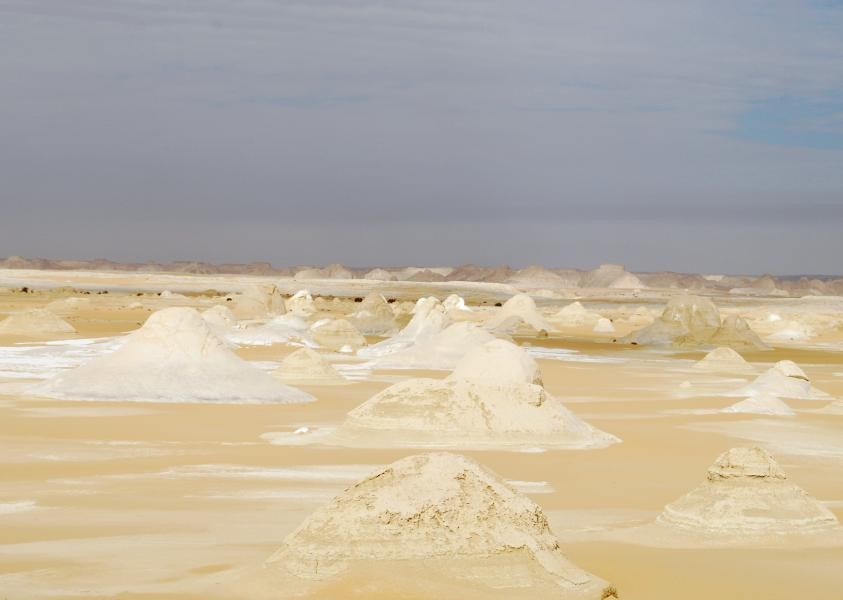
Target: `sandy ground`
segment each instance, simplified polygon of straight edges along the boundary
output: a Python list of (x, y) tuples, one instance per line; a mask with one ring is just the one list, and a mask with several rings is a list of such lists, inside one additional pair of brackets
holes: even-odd
[[(391, 372), (341, 386), (305, 387), (319, 402), (288, 406), (196, 405), (52, 401), (26, 396), (27, 378), (0, 378), (0, 598), (6, 600), (55, 598), (188, 599), (228, 598), (226, 585), (244, 569), (260, 564), (312, 510), (377, 466), (407, 455), (411, 450), (362, 450), (313, 445), (271, 445), (264, 434), (339, 425), (346, 412), (398, 378), (414, 375), (441, 377), (445, 373)], [(798, 416), (785, 418), (714, 414), (737, 399), (717, 395), (745, 384), (749, 377), (717, 376), (690, 369), (702, 352), (669, 353), (568, 338), (520, 341), (576, 353), (540, 360), (546, 387), (592, 424), (623, 439), (623, 443), (601, 450), (520, 453), (466, 452), (521, 488), (544, 508), (569, 557), (578, 565), (616, 584), (622, 598), (633, 600), (740, 598), (841, 598), (843, 545), (835, 543), (780, 544), (762, 548), (707, 548), (691, 540), (666, 542), (645, 528), (666, 504), (698, 485), (711, 461), (729, 447), (756, 442), (772, 450), (791, 478), (843, 518), (843, 416), (818, 413), (824, 402), (790, 401)], [(843, 398), (843, 354), (829, 351), (783, 349), (746, 356), (761, 369), (785, 357), (799, 362), (819, 389)], [(149, 315), (149, 308), (122, 309), (126, 296), (111, 305), (82, 311), (68, 318), (84, 338), (114, 336), (136, 328)], [(397, 591), (361, 594), (352, 580), (322, 590), (323, 598), (401, 597)], [(47, 303), (51, 296), (0, 295), (0, 313)], [(276, 346), (239, 350), (249, 360), (278, 362), (290, 348)], [(7, 347), (21, 340), (0, 340)]]

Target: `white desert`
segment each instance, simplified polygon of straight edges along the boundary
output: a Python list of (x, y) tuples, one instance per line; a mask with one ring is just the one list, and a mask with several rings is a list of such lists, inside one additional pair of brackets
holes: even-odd
[[(582, 598), (644, 600), (826, 597), (839, 587), (843, 550), (843, 360), (843, 281), (687, 274), (630, 272), (612, 265), (593, 270), (462, 266), (284, 268), (256, 265), (231, 273), (215, 265), (185, 264), (102, 270), (13, 260), (0, 276), (0, 323), (25, 323), (0, 339), (0, 595), (11, 599), (208, 600), (291, 598), (331, 600)], [(797, 323), (811, 328), (812, 336), (796, 336)]]
[(843, 219), (843, 0), (589, 2), (254, 0), (0, 0), (0, 600), (843, 600)]

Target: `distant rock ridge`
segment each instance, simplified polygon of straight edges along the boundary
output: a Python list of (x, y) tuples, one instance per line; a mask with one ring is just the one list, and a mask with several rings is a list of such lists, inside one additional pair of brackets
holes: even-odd
[(712, 275), (672, 272), (629, 272), (622, 265), (605, 264), (593, 270), (549, 268), (536, 265), (517, 270), (505, 265), (499, 266), (462, 265), (455, 267), (375, 267), (357, 268), (334, 264), (323, 267), (275, 266), (266, 261), (215, 264), (203, 261), (141, 262), (117, 262), (102, 258), (87, 260), (68, 260), (9, 256), (0, 260), (0, 269), (121, 271), (134, 272), (206, 274), (231, 274), (287, 277), (295, 276), (300, 279), (347, 279), (394, 280), (424, 282), (435, 281), (451, 281), (507, 283), (524, 290), (583, 288), (708, 290), (755, 296), (780, 296), (843, 295), (843, 276), (825, 276), (809, 275), (788, 277), (765, 274), (756, 276)]

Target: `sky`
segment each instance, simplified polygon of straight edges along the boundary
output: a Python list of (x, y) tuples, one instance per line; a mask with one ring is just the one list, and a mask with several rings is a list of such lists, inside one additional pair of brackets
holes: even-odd
[(352, 266), (498, 264), (589, 268), (616, 261), (638, 271), (843, 274), (843, 2), (827, 0), (656, 1), (364, 0), (0, 0), (0, 254), (83, 259), (237, 262), (268, 260), (279, 266), (341, 262)]

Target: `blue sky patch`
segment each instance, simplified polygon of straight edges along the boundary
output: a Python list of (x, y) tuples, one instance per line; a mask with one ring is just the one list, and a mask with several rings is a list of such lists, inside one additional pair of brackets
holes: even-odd
[(750, 109), (739, 116), (736, 128), (733, 133), (738, 138), (752, 142), (810, 148), (839, 150), (843, 149), (843, 95), (837, 94), (819, 100), (787, 96), (774, 97), (753, 103)]

